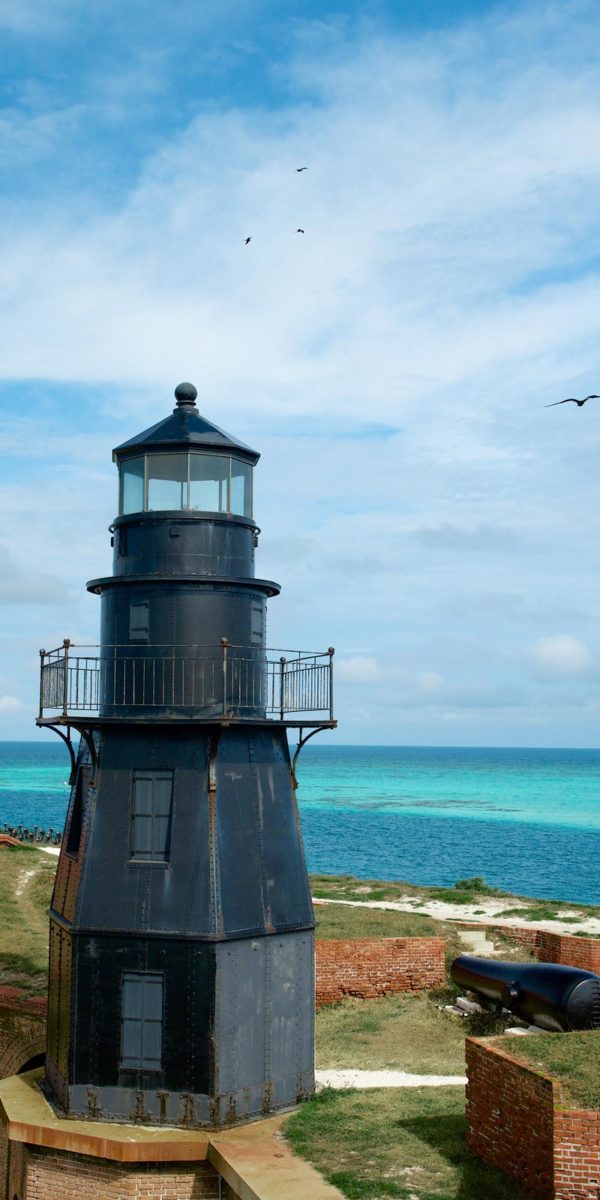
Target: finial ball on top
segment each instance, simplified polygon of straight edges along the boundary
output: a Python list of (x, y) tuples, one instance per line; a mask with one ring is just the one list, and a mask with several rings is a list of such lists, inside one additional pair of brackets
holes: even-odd
[(195, 402), (198, 393), (196, 388), (191, 382), (181, 382), (175, 389), (175, 396), (178, 406), (193, 406)]

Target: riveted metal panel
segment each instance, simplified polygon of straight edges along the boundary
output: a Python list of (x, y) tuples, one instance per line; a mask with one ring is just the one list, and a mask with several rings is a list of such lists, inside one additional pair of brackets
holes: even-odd
[[(77, 923), (81, 929), (164, 932), (213, 935), (209, 882), (207, 730), (190, 737), (187, 731), (165, 730), (157, 740), (156, 733), (139, 727), (133, 730), (120, 728), (106, 731), (100, 756), (95, 802), (85, 847), (85, 864), (80, 887), (80, 898)], [(132, 857), (131, 824), (134, 771), (173, 772), (173, 799), (169, 859), (152, 865)]]
[[(162, 938), (150, 939), (82, 935), (76, 938), (76, 964), (77, 1009), (75, 1025), (72, 1082), (100, 1087), (147, 1088), (209, 1094), (212, 1083), (212, 1053), (215, 963), (213, 946)], [(121, 1058), (123, 982), (132, 973), (150, 973), (164, 978), (164, 1011), (162, 1061), (161, 1069), (140, 1071), (123, 1067)], [(190, 1012), (190, 994), (194, 1004)]]
[(229, 933), (264, 930), (269, 920), (263, 905), (261, 830), (256, 820), (254, 770), (250, 759), (249, 734), (247, 730), (230, 729), (221, 736), (217, 760), (217, 831), (223, 925)]
[(259, 728), (252, 732), (252, 756), (255, 769), (254, 773), (256, 820), (261, 832), (262, 872), (265, 883), (265, 904), (272, 927), (277, 929), (311, 925), (314, 921), (314, 917), (300, 827), (297, 821), (288, 745), (285, 731), (281, 729), (263, 730)]
[(300, 831), (295, 818), (294, 800), (285, 731), (265, 729), (229, 729), (221, 735), (217, 763), (217, 794), (223, 928), (229, 933), (311, 926), (314, 920)]
[(225, 943), (216, 947), (216, 959), (220, 1001), (218, 1010), (215, 1014), (215, 1078), (217, 1095), (225, 1095), (237, 1091), (242, 1080), (245, 1087), (262, 1087), (265, 1081), (265, 1064), (269, 1032), (266, 1025), (267, 996), (265, 986), (267, 937)]
[(254, 530), (251, 523), (200, 518), (186, 514), (170, 517), (147, 514), (143, 516), (121, 517), (117, 523), (114, 552), (114, 576), (142, 574), (197, 574), (201, 576), (213, 576), (248, 577), (252, 575), (254, 556), (253, 544)]
[(277, 1105), (290, 1102), (289, 1097), (293, 1090), (295, 1103), (314, 1091), (314, 1014), (315, 1010), (314, 959), (314, 936), (311, 932), (269, 938), (271, 960), (270, 1049), (270, 1067), (275, 1090), (274, 1100)]
[[(242, 1111), (248, 1115), (294, 1104), (314, 1091), (314, 949), (312, 932), (269, 936), (224, 944), (217, 947), (218, 999), (215, 1016), (215, 1091), (227, 1108), (228, 1097), (233, 1097), (238, 1120)], [(251, 1090), (253, 1101), (243, 1095), (244, 1088)]]

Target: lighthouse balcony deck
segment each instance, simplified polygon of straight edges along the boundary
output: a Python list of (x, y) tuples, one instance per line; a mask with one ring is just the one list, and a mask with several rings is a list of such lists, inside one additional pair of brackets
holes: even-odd
[(38, 725), (74, 724), (121, 720), (229, 722), (281, 722), (296, 727), (305, 725), (331, 727), (336, 724), (333, 713), (333, 647), (323, 652), (287, 651), (234, 645), (223, 638), (217, 646), (172, 647), (147, 645), (77, 646), (67, 639), (54, 651), (40, 650), (40, 685)]

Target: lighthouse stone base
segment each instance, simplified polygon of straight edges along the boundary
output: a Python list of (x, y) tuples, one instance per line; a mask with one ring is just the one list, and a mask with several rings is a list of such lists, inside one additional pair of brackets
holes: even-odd
[(0, 1080), (0, 1200), (175, 1200), (291, 1200), (342, 1200), (341, 1193), (325, 1181), (311, 1165), (291, 1153), (281, 1135), (282, 1118), (269, 1118), (220, 1132), (86, 1121), (61, 1117), (41, 1092), (42, 1070), (38, 1070)]

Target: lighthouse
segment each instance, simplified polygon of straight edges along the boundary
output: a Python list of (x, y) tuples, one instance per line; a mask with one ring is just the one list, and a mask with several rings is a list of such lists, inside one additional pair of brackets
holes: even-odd
[[(311, 1095), (314, 1085), (314, 920), (296, 801), (295, 757), (309, 736), (335, 725), (332, 701), (333, 649), (321, 653), (267, 649), (266, 603), (279, 594), (279, 584), (255, 576), (254, 470), (260, 455), (201, 416), (193, 384), (177, 386), (173, 413), (114, 449), (119, 476), (118, 513), (112, 526), (113, 575), (88, 582), (88, 590), (101, 599), (101, 642), (97, 648), (75, 646), (68, 638), (55, 651), (41, 651), (39, 724), (60, 734), (72, 759), (70, 800), (50, 911), (50, 973), (45, 1085), (53, 1101), (69, 1116), (94, 1120), (214, 1128), (277, 1112)], [(298, 747), (292, 760), (287, 735), (294, 728)]]

